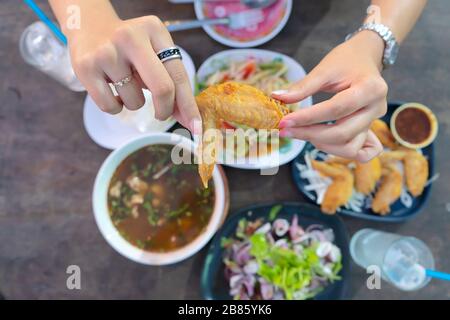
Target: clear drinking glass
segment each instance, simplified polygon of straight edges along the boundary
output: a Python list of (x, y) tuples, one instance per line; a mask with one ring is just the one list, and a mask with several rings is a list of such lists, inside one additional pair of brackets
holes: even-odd
[(381, 277), (399, 289), (407, 291), (417, 290), (423, 287), (429, 282), (431, 278), (426, 276), (425, 269), (434, 269), (434, 259), (432, 253), (425, 243), (418, 239), (413, 237), (408, 237), (371, 229), (362, 229), (352, 237), (350, 245), (350, 252), (355, 263), (365, 269), (372, 265), (378, 266), (381, 270)]
[(48, 27), (42, 21), (37, 21), (26, 28), (22, 34), (20, 40), (20, 51), (23, 58), (26, 62), (41, 71), (47, 74), (71, 90), (76, 91), (86, 91), (77, 78), (71, 64), (68, 47), (59, 42)]

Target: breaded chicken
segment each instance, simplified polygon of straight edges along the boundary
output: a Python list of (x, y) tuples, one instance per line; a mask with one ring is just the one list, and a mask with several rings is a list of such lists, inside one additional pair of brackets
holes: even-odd
[(340, 164), (331, 164), (314, 160), (312, 160), (312, 167), (322, 175), (332, 179), (332, 183), (328, 187), (321, 205), (322, 212), (329, 214), (334, 214), (338, 208), (346, 204), (352, 196), (354, 180), (351, 170), (345, 166)]
[(356, 162), (355, 171), (354, 169), (355, 179), (355, 187), (357, 191), (365, 195), (369, 195), (375, 188), (377, 183), (381, 177), (382, 172), (380, 159), (377, 157), (366, 163)]
[(199, 94), (196, 99), (202, 119), (203, 125), (203, 136), (200, 148), (201, 160), (199, 166), (199, 173), (205, 187), (207, 187), (209, 179), (211, 178), (215, 163), (218, 144), (219, 134), (218, 130), (221, 120), (245, 125), (257, 129), (276, 129), (283, 116), (288, 113), (288, 108), (280, 102), (269, 97), (257, 88), (246, 84), (234, 82), (226, 82), (219, 84), (210, 86)]
[(385, 122), (379, 119), (374, 120), (370, 128), (374, 133), (383, 145), (384, 146), (388, 148), (393, 149), (397, 146), (397, 144), (394, 137), (391, 132), (391, 131), (388, 126)]
[(383, 153), (379, 156), (383, 165), (387, 165), (390, 163), (394, 163), (397, 161), (402, 161), (404, 165), (405, 176), (406, 180), (406, 185), (410, 194), (416, 197), (421, 195), (428, 180), (429, 176), (429, 165), (427, 159), (420, 153), (415, 150), (411, 149), (403, 148), (398, 148), (397, 150)]
[(422, 194), (429, 176), (429, 168), (427, 159), (420, 153), (416, 151), (408, 151), (403, 160), (405, 171), (406, 184), (409, 191), (414, 197), (418, 197)]
[(375, 194), (372, 204), (372, 210), (376, 213), (383, 215), (390, 213), (390, 205), (399, 199), (402, 191), (403, 183), (403, 177), (400, 171), (396, 168), (395, 164), (390, 163), (385, 167), (383, 167), (381, 184)]

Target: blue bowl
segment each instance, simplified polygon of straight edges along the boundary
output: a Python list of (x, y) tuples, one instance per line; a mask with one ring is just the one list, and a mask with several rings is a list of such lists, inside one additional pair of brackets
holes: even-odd
[[(375, 221), (386, 222), (401, 222), (411, 218), (420, 212), (421, 208), (425, 205), (431, 191), (432, 184), (429, 184), (424, 190), (421, 196), (413, 199), (412, 205), (409, 209), (403, 205), (399, 199), (391, 205), (391, 210), (390, 214), (383, 216), (376, 214), (370, 209), (364, 209), (360, 212), (356, 212), (352, 210), (344, 208), (340, 209), (339, 213), (352, 217)], [(304, 164), (304, 157), (305, 153), (314, 149), (312, 144), (308, 143), (296, 159), (295, 158), (292, 164), (292, 175), (295, 183), (299, 190), (312, 202), (316, 203), (316, 196), (315, 192), (306, 191), (304, 188), (308, 183), (307, 179), (302, 179), (296, 165), (294, 164), (299, 163)], [(423, 154), (428, 158), (429, 166), (429, 177), (434, 176), (434, 143), (422, 149)], [(389, 104), (388, 113), (381, 119), (389, 124), (391, 116), (396, 109), (404, 103), (401, 102), (391, 102)]]
[(322, 214), (318, 207), (303, 203), (282, 202), (272, 203), (252, 206), (240, 209), (229, 218), (215, 236), (212, 242), (205, 260), (203, 271), (201, 277), (201, 285), (203, 297), (210, 300), (229, 300), (233, 298), (229, 295), (229, 286), (225, 276), (223, 259), (223, 250), (221, 246), (221, 239), (224, 237), (230, 237), (234, 236), (239, 220), (243, 218), (252, 221), (261, 218), (268, 219), (268, 215), (272, 207), (279, 204), (283, 207), (276, 217), (284, 218), (290, 221), (296, 213), (298, 217), (299, 223), (303, 228), (313, 224), (319, 224), (332, 229), (335, 236), (335, 244), (340, 248), (342, 255), (342, 268), (340, 272), (341, 280), (331, 283), (321, 292), (315, 296), (314, 300), (328, 300), (345, 299), (347, 296), (347, 289), (350, 276), (350, 264), (349, 243), (348, 234), (342, 221), (337, 215), (331, 216)]

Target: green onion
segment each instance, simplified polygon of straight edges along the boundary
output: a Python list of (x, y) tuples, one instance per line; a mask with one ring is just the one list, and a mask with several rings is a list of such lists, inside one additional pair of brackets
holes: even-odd
[(269, 221), (271, 221), (275, 220), (278, 214), (281, 210), (282, 209), (282, 205), (277, 205), (275, 206), (274, 206), (270, 209), (268, 217)]

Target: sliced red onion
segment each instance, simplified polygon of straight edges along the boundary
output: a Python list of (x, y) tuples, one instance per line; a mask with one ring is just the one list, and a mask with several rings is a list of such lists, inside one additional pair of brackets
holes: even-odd
[(273, 296), (273, 299), (271, 300), (282, 300), (286, 299), (284, 297), (284, 295), (282, 291), (278, 289), (279, 290), (276, 290)]
[(243, 269), (243, 271), (247, 274), (256, 274), (259, 268), (258, 262), (255, 260), (251, 260), (247, 262)]
[(318, 230), (314, 230), (310, 232), (309, 231), (310, 238), (319, 242), (322, 242), (327, 241), (326, 237), (324, 235), (323, 231)]
[(302, 245), (300, 244), (296, 244), (293, 246), (293, 250), (299, 255), (302, 254), (304, 249)]
[(239, 251), (235, 252), (233, 261), (234, 260), (240, 266), (245, 265), (245, 263), (251, 259), (250, 250), (251, 246), (250, 244), (246, 244), (246, 245), (240, 248)]
[(255, 285), (256, 280), (254, 276), (250, 275), (246, 275), (243, 279), (242, 283), (244, 286), (249, 297), (251, 297), (254, 295)]
[(325, 228), (321, 225), (317, 224), (313, 224), (309, 226), (308, 226), (305, 231), (307, 232), (311, 232), (315, 230), (319, 230), (321, 231)]
[(274, 287), (271, 285), (265, 282), (263, 283), (261, 283), (260, 287), (262, 299), (265, 300), (272, 300), (274, 296)]
[(285, 235), (289, 229), (289, 222), (285, 219), (276, 219), (273, 223), (273, 230), (275, 234), (279, 237), (281, 237)]
[(323, 234), (325, 237), (327, 241), (332, 242), (333, 242), (335, 238), (334, 233), (332, 229), (325, 229), (323, 232)]
[(271, 229), (271, 224), (269, 223), (265, 223), (265, 224), (256, 230), (255, 233), (260, 233), (264, 234), (268, 233)]
[(332, 249), (332, 245), (333, 246), (330, 242), (326, 241), (324, 241), (319, 244), (316, 250), (316, 254), (321, 258), (323, 258), (329, 255)]
[(339, 248), (337, 246), (333, 245), (332, 244), (332, 248), (329, 254), (329, 258), (331, 261), (332, 262), (336, 262), (340, 260), (341, 256), (341, 252)]
[(231, 276), (229, 282), (230, 288), (234, 288), (238, 287), (240, 283), (244, 277), (245, 276), (241, 274), (238, 274)]
[(292, 219), (291, 225), (289, 229), (289, 235), (291, 239), (293, 242), (297, 240), (299, 237), (303, 236), (305, 232), (304, 231), (298, 224), (298, 219), (297, 215), (294, 215)]
[(287, 239), (282, 238), (282, 239), (277, 240), (274, 245), (278, 247), (287, 248), (288, 248), (288, 244)]
[(266, 236), (267, 239), (272, 246), (275, 242), (275, 241), (271, 233), (267, 233)]

